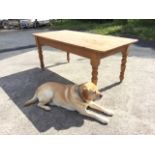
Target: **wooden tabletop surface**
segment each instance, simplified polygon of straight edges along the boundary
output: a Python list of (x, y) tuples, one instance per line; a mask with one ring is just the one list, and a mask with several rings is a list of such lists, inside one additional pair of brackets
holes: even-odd
[(77, 46), (89, 49), (91, 49), (95, 50), (99, 52), (106, 52), (113, 49), (126, 45), (128, 45), (134, 43), (138, 41), (137, 39), (132, 39), (128, 38), (111, 36), (107, 35), (102, 35), (89, 33), (83, 32), (74, 31), (66, 30), (62, 30), (60, 31), (44, 32), (38, 33), (34, 33), (34, 35), (39, 37), (49, 39), (52, 41), (52, 40), (65, 43), (68, 44), (76, 45)]

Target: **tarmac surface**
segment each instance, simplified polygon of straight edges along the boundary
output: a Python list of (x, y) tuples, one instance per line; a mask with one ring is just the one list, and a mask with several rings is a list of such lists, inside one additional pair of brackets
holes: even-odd
[[(103, 94), (103, 98), (96, 102), (99, 104), (115, 111), (114, 117), (109, 117), (110, 121), (108, 125), (104, 125), (94, 120), (81, 115), (76, 112), (72, 112), (58, 107), (52, 107), (51, 111), (47, 112), (37, 107), (36, 104), (28, 107), (23, 107), (23, 105), (28, 99), (32, 97), (35, 90), (39, 85), (47, 81), (54, 81), (64, 83), (80, 84), (91, 80), (91, 66), (89, 60), (82, 57), (71, 54), (71, 62), (67, 64), (66, 53), (53, 48), (45, 47), (44, 50), (44, 59), (46, 67), (45, 72), (40, 70), (37, 49), (29, 47), (31, 45), (35, 46), (35, 42), (32, 34), (35, 30), (29, 30), (27, 31), (22, 31), (0, 32), (0, 64), (1, 68), (0, 77), (0, 134), (81, 134), (79, 135), (88, 134), (94, 135), (103, 134), (117, 135), (124, 134), (155, 134), (155, 63), (155, 44), (152, 42), (141, 41), (137, 44), (132, 45), (129, 50), (129, 54), (123, 83), (119, 84), (119, 75), (120, 71), (121, 55), (118, 54), (102, 59), (99, 69), (99, 73), (98, 78), (99, 78), (98, 85)], [(26, 46), (28, 48), (20, 48)]]

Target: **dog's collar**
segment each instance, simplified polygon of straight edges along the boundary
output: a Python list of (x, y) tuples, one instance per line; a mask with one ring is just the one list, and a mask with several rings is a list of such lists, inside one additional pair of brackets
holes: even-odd
[(77, 86), (77, 92), (79, 96), (83, 102), (87, 102), (86, 101), (83, 97), (80, 91), (80, 86)]

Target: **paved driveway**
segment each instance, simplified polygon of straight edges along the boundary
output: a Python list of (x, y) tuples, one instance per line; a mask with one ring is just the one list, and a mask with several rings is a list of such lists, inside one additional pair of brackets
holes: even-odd
[(24, 29), (22, 30), (14, 30), (4, 31), (0, 31), (0, 52), (14, 50), (18, 48), (19, 49), (21, 47), (25, 48), (30, 47), (36, 46), (35, 45), (35, 41), (33, 36), (32, 33), (46, 31), (50, 31), (47, 29), (30, 29), (28, 30)]
[[(38, 57), (36, 48), (31, 48), (16, 50), (0, 53), (0, 65), (1, 67), (0, 78), (0, 134), (155, 134), (155, 97), (154, 93), (155, 83), (155, 48), (153, 43), (141, 41), (139, 44), (131, 46), (125, 75), (125, 79), (122, 84), (118, 84), (119, 77), (121, 56), (117, 54), (102, 60), (99, 70), (99, 89), (103, 92), (104, 96), (98, 103), (99, 104), (114, 110), (115, 114), (110, 120), (109, 125), (103, 125), (91, 119), (80, 115), (76, 112), (71, 112), (61, 108), (53, 107), (50, 112), (46, 112), (40, 109), (35, 105), (25, 108), (23, 106), (24, 102), (32, 96), (34, 91), (38, 85), (47, 81), (55, 81), (65, 83), (74, 83), (79, 84), (90, 80), (91, 71), (91, 67), (87, 59), (75, 55), (71, 55), (71, 62), (66, 64), (66, 53), (57, 50), (52, 48), (44, 48), (46, 70), (42, 72), (39, 67)], [(15, 48), (14, 44), (23, 46), (33, 44), (34, 41), (31, 35), (32, 30), (25, 32), (19, 32), (19, 35), (23, 33), (23, 37), (19, 36), (19, 41), (18, 36), (15, 32), (11, 32), (11, 35), (7, 34), (5, 40), (9, 37), (10, 42), (3, 44), (3, 48), (9, 47), (10, 48)], [(13, 42), (10, 40), (15, 40), (10, 35), (16, 36), (17, 42)], [(1, 47), (2, 42), (0, 41), (0, 47)], [(25, 41), (20, 41), (24, 38)], [(2, 39), (0, 34), (0, 39)], [(29, 38), (33, 40), (30, 41)]]

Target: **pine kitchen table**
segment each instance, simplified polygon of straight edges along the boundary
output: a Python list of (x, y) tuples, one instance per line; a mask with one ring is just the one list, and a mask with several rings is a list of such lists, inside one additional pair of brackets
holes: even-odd
[(67, 57), (68, 63), (70, 60), (69, 53), (71, 53), (88, 58), (90, 59), (90, 63), (92, 67), (92, 77), (91, 79), (93, 83), (97, 84), (98, 78), (98, 67), (102, 58), (112, 55), (116, 53), (121, 52), (122, 53), (121, 68), (120, 74), (119, 79), (120, 77), (120, 82), (122, 82), (124, 78), (124, 74), (126, 66), (128, 50), (129, 45), (138, 41), (139, 40), (121, 37), (117, 37), (113, 36), (103, 35), (89, 33), (74, 31), (66, 30), (62, 30), (60, 31), (52, 31), (48, 32), (34, 33), (35, 38), (37, 47), (38, 47), (38, 52), (40, 61), (40, 65), (43, 70), (44, 68), (44, 64), (42, 48), (44, 45), (53, 47), (67, 52)]

